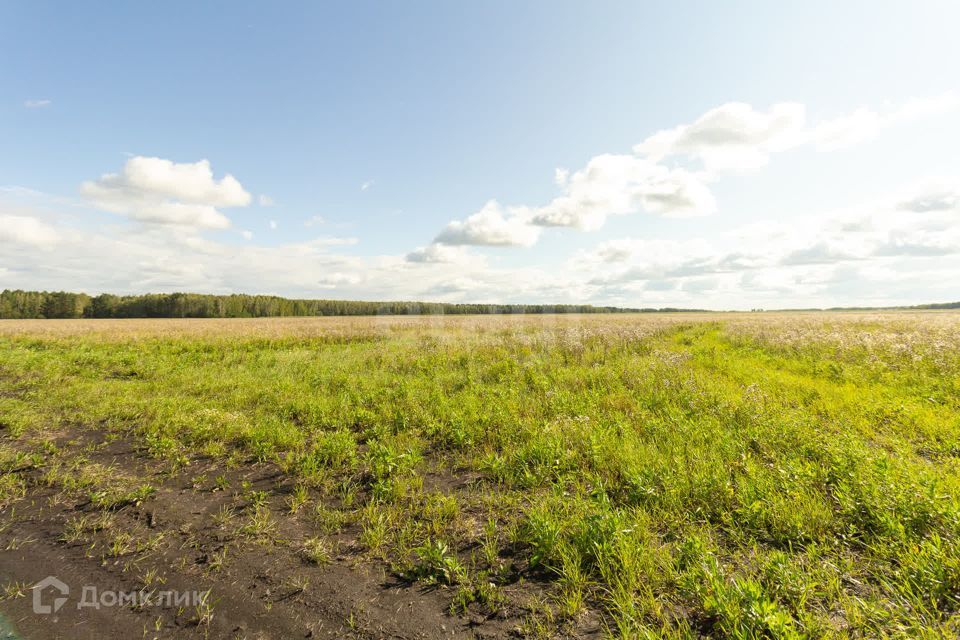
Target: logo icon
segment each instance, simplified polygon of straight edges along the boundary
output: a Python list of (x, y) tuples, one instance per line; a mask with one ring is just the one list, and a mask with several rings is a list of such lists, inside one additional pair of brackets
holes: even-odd
[[(57, 612), (63, 605), (66, 601), (69, 593), (69, 586), (53, 576), (48, 576), (32, 587), (33, 593), (33, 612), (39, 614), (48, 614)], [(44, 604), (44, 592), (49, 589), (60, 594), (53, 598), (53, 604)]]

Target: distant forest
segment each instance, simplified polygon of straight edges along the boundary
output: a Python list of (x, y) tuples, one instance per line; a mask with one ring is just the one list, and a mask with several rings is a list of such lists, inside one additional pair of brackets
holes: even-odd
[(236, 318), (290, 316), (422, 315), (584, 313), (608, 313), (662, 311), (681, 311), (677, 309), (627, 309), (586, 305), (515, 305), (406, 302), (380, 302), (312, 299), (289, 299), (276, 296), (235, 294), (231, 295), (213, 295), (189, 293), (154, 294), (123, 296), (104, 294), (92, 296), (83, 293), (4, 290), (0, 295), (0, 318), (8, 319), (77, 318)]
[[(0, 319), (139, 318), (236, 318), (298, 316), (424, 315), (598, 313), (707, 312), (703, 309), (663, 308), (627, 308), (586, 305), (521, 305), (414, 302), (410, 301), (377, 302), (322, 299), (290, 299), (277, 296), (236, 294), (216, 295), (189, 293), (152, 294), (122, 296), (107, 294), (92, 296), (83, 293), (5, 290), (0, 293)], [(886, 307), (882, 309), (960, 309), (960, 301), (901, 307)], [(872, 310), (881, 309), (876, 307), (845, 307), (828, 310)]]

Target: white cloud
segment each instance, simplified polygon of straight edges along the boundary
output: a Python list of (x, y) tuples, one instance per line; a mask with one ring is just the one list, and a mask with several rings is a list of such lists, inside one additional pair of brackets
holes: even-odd
[(471, 254), (463, 246), (450, 246), (435, 243), (424, 247), (420, 247), (407, 254), (405, 258), (407, 262), (422, 264), (426, 263), (431, 264), (439, 263), (442, 264), (462, 264), (477, 258)]
[(897, 210), (916, 213), (924, 213), (953, 211), (960, 212), (960, 185), (951, 185), (944, 181), (928, 181), (927, 183), (914, 188), (899, 201), (896, 206)]
[(275, 205), (275, 201), (268, 195), (264, 194), (260, 194), (258, 197), (258, 202), (259, 206), (264, 207), (270, 207)]
[(343, 285), (354, 285), (362, 281), (362, 278), (357, 274), (337, 272), (322, 275), (318, 278), (317, 282), (320, 287), (329, 289), (333, 289)]
[(230, 220), (214, 207), (173, 202), (157, 202), (122, 200), (109, 200), (105, 198), (92, 198), (92, 202), (102, 209), (113, 212), (126, 214), (139, 221), (148, 223), (178, 225), (190, 227), (213, 229), (222, 229), (230, 227)]
[[(881, 116), (869, 110), (859, 110), (845, 117), (808, 126), (805, 105), (791, 102), (778, 103), (763, 111), (745, 103), (731, 102), (709, 110), (693, 122), (655, 133), (633, 148), (634, 154), (603, 154), (592, 157), (584, 168), (572, 173), (566, 168), (556, 168), (553, 181), (562, 192), (544, 206), (503, 206), (492, 200), (466, 220), (452, 222), (435, 238), (435, 243), (510, 246), (532, 246), (540, 236), (533, 227), (568, 227), (590, 232), (602, 227), (609, 216), (644, 212), (671, 217), (706, 215), (716, 212), (717, 204), (708, 184), (725, 171), (756, 169), (768, 163), (772, 154), (811, 144), (825, 150), (872, 136), (876, 131), (891, 124), (956, 109), (960, 102), (954, 95), (928, 99), (913, 99)], [(663, 164), (678, 157), (698, 161), (703, 167), (703, 172)]]
[(48, 106), (52, 105), (52, 101), (48, 99), (32, 99), (24, 101), (24, 107), (31, 109), (48, 107)]
[[(64, 289), (126, 293), (189, 291), (219, 293), (260, 291), (295, 297), (327, 297), (332, 290), (341, 298), (500, 302), (563, 301), (584, 299), (586, 289), (565, 275), (532, 268), (491, 268), (482, 257), (461, 247), (437, 246), (428, 253), (446, 262), (408, 262), (403, 255), (360, 257), (338, 253), (338, 248), (358, 242), (356, 238), (323, 236), (288, 244), (265, 246), (251, 242), (240, 251), (234, 243), (203, 236), (198, 228), (166, 225), (106, 225), (92, 228), (87, 212), (42, 211), (36, 198), (31, 198), (32, 218), (40, 222), (44, 217), (58, 220), (46, 226), (11, 224), (9, 219), (0, 220), (4, 235), (0, 243), (0, 263), (5, 270), (0, 277), (12, 286), (37, 289)], [(45, 242), (36, 230), (51, 232), (56, 241), (54, 258), (37, 246)], [(7, 198), (19, 199), (13, 191), (0, 190), (0, 207)], [(15, 229), (18, 241), (6, 241)], [(25, 227), (31, 236), (20, 233)], [(2, 214), (13, 213), (9, 207)]]
[(536, 225), (573, 227), (584, 230), (594, 230), (602, 227), (608, 216), (635, 213), (641, 211), (676, 216), (709, 214), (715, 210), (715, 202), (709, 191), (695, 175), (683, 169), (669, 169), (645, 159), (629, 155), (605, 154), (592, 158), (585, 168), (572, 174), (563, 176), (563, 194), (532, 213), (531, 222)]
[(362, 191), (366, 191), (371, 188), (374, 184), (374, 180), (367, 180), (362, 183), (360, 187), (361, 192)]
[(96, 181), (83, 183), (82, 190), (94, 197), (106, 192), (118, 192), (138, 196), (177, 200), (188, 203), (227, 207), (249, 205), (251, 196), (233, 176), (227, 173), (220, 181), (215, 180), (208, 159), (192, 163), (178, 163), (161, 158), (137, 156), (126, 161), (122, 174), (106, 174)]
[(948, 232), (930, 231), (922, 229), (892, 229), (887, 235), (873, 250), (872, 255), (877, 256), (942, 256), (960, 253), (960, 229), (953, 228)]
[(846, 148), (873, 138), (885, 125), (884, 118), (874, 111), (866, 108), (862, 108), (850, 113), (818, 124), (811, 132), (812, 139), (818, 150), (825, 151), (831, 151)]
[(764, 112), (746, 103), (732, 102), (710, 110), (693, 122), (656, 133), (634, 147), (634, 153), (656, 161), (676, 156), (685, 156), (699, 160), (707, 170), (714, 173), (732, 170), (756, 169), (767, 164), (771, 154), (811, 144), (821, 151), (839, 150), (873, 138), (882, 130), (895, 125), (960, 109), (960, 97), (952, 93), (928, 98), (912, 98), (900, 105), (881, 111), (865, 108), (814, 124), (808, 124), (805, 105), (797, 103), (776, 103)]
[(634, 147), (635, 153), (657, 160), (676, 155), (686, 155), (700, 159), (708, 170), (715, 171), (757, 168), (767, 163), (769, 154), (796, 146), (803, 140), (806, 117), (805, 106), (795, 103), (777, 103), (766, 112), (756, 110), (749, 104), (734, 102), (712, 109), (692, 123), (656, 133)]
[[(340, 298), (497, 302), (586, 302), (632, 306), (679, 306), (705, 308), (807, 306), (867, 302), (946, 300), (951, 297), (951, 274), (960, 270), (960, 218), (953, 209), (911, 211), (898, 208), (899, 202), (924, 200), (924, 194), (942, 194), (949, 184), (937, 183), (936, 189), (908, 191), (843, 212), (808, 217), (803, 223), (749, 225), (706, 239), (667, 240), (655, 238), (611, 240), (576, 255), (569, 262), (545, 267), (499, 267), (463, 246), (429, 245), (406, 255), (356, 257), (337, 253), (337, 248), (357, 239), (326, 236), (276, 246), (246, 245), (239, 251), (235, 244), (201, 236), (195, 229), (166, 226), (113, 226), (91, 231), (61, 218), (55, 226), (38, 215), (0, 216), (0, 264), (7, 270), (2, 281), (18, 287), (126, 292), (185, 290), (211, 292), (260, 291), (298, 297), (326, 297), (332, 291)], [(844, 231), (850, 220), (869, 214), (872, 223), (867, 230)], [(808, 260), (788, 260), (789, 256), (806, 249)], [(835, 246), (847, 249), (848, 255), (829, 255)], [(55, 246), (55, 255), (41, 250)], [(885, 280), (883, 273), (898, 275)]]
[(791, 251), (780, 259), (780, 264), (789, 266), (794, 265), (835, 264), (846, 261), (860, 260), (869, 256), (877, 248), (866, 239), (859, 239), (840, 236), (842, 237), (821, 237), (815, 238), (810, 242)]
[(0, 244), (15, 244), (44, 249), (51, 249), (60, 241), (60, 234), (54, 227), (33, 217), (28, 216), (0, 214)]
[(532, 246), (537, 240), (541, 230), (527, 222), (529, 212), (516, 208), (506, 209), (494, 199), (486, 203), (482, 209), (461, 221), (453, 221), (435, 238), (435, 242), (450, 245), (522, 246)]
[(722, 279), (714, 277), (705, 277), (701, 278), (690, 278), (683, 280), (680, 284), (680, 290), (699, 295), (705, 292), (717, 289), (721, 286)]
[(624, 262), (630, 260), (637, 251), (637, 241), (629, 238), (624, 238), (605, 242), (600, 244), (593, 252), (581, 254), (587, 261), (597, 261), (605, 263), (615, 263)]
[[(431, 243), (405, 254), (366, 256), (337, 248), (357, 244), (357, 238), (303, 234), (304, 240), (270, 247), (254, 242), (251, 230), (235, 230), (250, 242), (242, 247), (201, 235), (204, 229), (230, 227), (222, 208), (248, 205), (253, 199), (231, 175), (216, 180), (208, 162), (181, 164), (155, 158), (132, 157), (121, 171), (84, 184), (80, 193), (97, 207), (161, 225), (106, 225), (94, 231), (90, 220), (59, 211), (25, 215), (23, 209), (0, 209), (0, 277), (19, 286), (127, 292), (186, 290), (220, 292), (259, 290), (294, 296), (321, 297), (329, 290), (344, 298), (504, 302), (586, 302), (640, 306), (728, 307), (829, 305), (891, 298), (918, 301), (952, 298), (951, 275), (960, 271), (960, 182), (948, 179), (917, 186), (847, 210), (808, 215), (796, 223), (755, 223), (704, 238), (617, 238), (576, 254), (565, 263), (548, 262), (542, 267), (512, 267), (468, 246), (530, 246), (546, 235), (545, 226), (600, 229), (610, 216), (644, 213), (666, 216), (706, 214), (718, 208), (708, 187), (726, 171), (760, 166), (774, 154), (799, 145), (827, 149), (870, 137), (890, 125), (955, 107), (945, 100), (917, 101), (877, 111), (865, 110), (810, 125), (799, 107), (785, 102), (763, 111), (744, 105), (720, 106), (692, 123), (652, 136), (636, 147), (636, 154), (597, 154), (578, 170), (555, 170), (555, 196), (527, 206), (505, 206), (492, 199), (470, 216), (449, 223)], [(24, 189), (0, 188), (0, 197), (34, 204), (42, 198)], [(303, 223), (306, 228), (326, 224), (316, 215)], [(267, 207), (270, 196), (260, 195), (256, 202)], [(277, 229), (276, 219), (258, 223)]]
[(586, 268), (594, 268), (600, 264), (615, 265), (621, 264), (640, 265), (670, 265), (677, 266), (693, 260), (703, 260), (713, 253), (713, 248), (702, 239), (681, 240), (619, 238), (601, 243), (589, 251), (582, 251), (573, 256), (576, 262)]
[(713, 264), (717, 251), (713, 246), (700, 239), (678, 241), (658, 239), (641, 239), (623, 238), (602, 243), (592, 250), (578, 252), (571, 261), (572, 268), (587, 274), (591, 284), (603, 286), (638, 281), (658, 280), (711, 273), (717, 270)]
[[(882, 282), (879, 274), (907, 268), (915, 285), (928, 292), (938, 285), (921, 283), (916, 276), (928, 272), (935, 263), (923, 260), (953, 261), (960, 264), (960, 182), (939, 181), (917, 186), (847, 210), (809, 216), (801, 223), (753, 223), (713, 237), (711, 241), (696, 239), (679, 241), (623, 238), (605, 242), (573, 256), (567, 268), (583, 275), (599, 297), (609, 299), (618, 295), (638, 296), (665, 290), (746, 300), (754, 296), (775, 295), (792, 296), (793, 304), (780, 300), (775, 306), (810, 306), (815, 296), (862, 296), (869, 292), (855, 289), (855, 283)], [(860, 298), (835, 298), (829, 304), (851, 304)], [(898, 297), (916, 299), (917, 293), (899, 289)], [(687, 306), (709, 306), (692, 300)]]
[(901, 105), (881, 112), (868, 108), (860, 108), (849, 114), (821, 122), (810, 130), (808, 137), (820, 151), (831, 151), (846, 148), (874, 138), (884, 129), (899, 124), (952, 111), (960, 108), (960, 96), (952, 94), (928, 98), (913, 98)]
[(540, 235), (539, 227), (570, 227), (586, 231), (595, 230), (603, 226), (608, 216), (629, 214), (643, 211), (673, 217), (711, 214), (716, 207), (713, 196), (697, 175), (683, 169), (671, 169), (631, 155), (604, 154), (591, 159), (585, 168), (572, 174), (559, 170), (555, 181), (562, 186), (562, 194), (543, 207), (504, 207), (494, 200), (488, 201), (481, 210), (462, 221), (453, 221), (436, 237), (435, 242), (452, 245), (530, 246), (536, 243)]
[(99, 180), (83, 182), (80, 193), (94, 205), (104, 210), (125, 215), (142, 222), (175, 225), (198, 228), (228, 228), (231, 221), (216, 208), (246, 206), (251, 202), (251, 196), (232, 175), (228, 174), (219, 181), (215, 180), (208, 160), (192, 163), (178, 163), (159, 158), (138, 156), (128, 159), (121, 174), (104, 174)]
[[(293, 296), (320, 296), (333, 285), (340, 287), (362, 282), (365, 274), (378, 268), (372, 261), (334, 254), (335, 248), (357, 242), (354, 238), (323, 237), (275, 246), (259, 246), (252, 243), (239, 250), (234, 243), (203, 237), (197, 229), (166, 225), (109, 225), (91, 228), (87, 214), (54, 214), (56, 223), (41, 221), (52, 214), (37, 209), (32, 216), (9, 215), (0, 208), (0, 264), (9, 270), (4, 279), (20, 288), (85, 290), (92, 293), (104, 291), (131, 293), (174, 291), (192, 291), (220, 293), (261, 291)], [(388, 274), (396, 274), (392, 285), (402, 278), (395, 267)], [(361, 292), (353, 289), (353, 297), (361, 297)], [(53, 254), (43, 249), (54, 248)]]

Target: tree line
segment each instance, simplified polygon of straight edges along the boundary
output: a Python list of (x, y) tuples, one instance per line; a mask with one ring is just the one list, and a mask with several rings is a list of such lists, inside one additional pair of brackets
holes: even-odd
[(152, 294), (120, 296), (106, 293), (94, 296), (83, 293), (11, 290), (4, 290), (0, 295), (0, 319), (58, 318), (236, 318), (290, 316), (420, 315), (586, 313), (604, 313), (662, 311), (679, 311), (679, 309), (629, 309), (605, 306), (579, 305), (520, 305), (411, 302), (380, 302), (322, 299), (290, 299), (277, 296), (236, 294), (216, 295), (189, 293)]

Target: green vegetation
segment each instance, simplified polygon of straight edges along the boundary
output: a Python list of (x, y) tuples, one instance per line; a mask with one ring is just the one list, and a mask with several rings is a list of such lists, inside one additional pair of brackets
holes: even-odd
[[(11, 330), (0, 334), (0, 501), (13, 504), (28, 491), (19, 474), (27, 465), (43, 469), (48, 480), (99, 499), (105, 515), (124, 504), (150, 503), (153, 488), (116, 470), (91, 468), (50, 443), (65, 434), (109, 433), (176, 470), (202, 456), (222, 460), (225, 469), (264, 461), (279, 468), (294, 489), (278, 500), (213, 474), (205, 484), (243, 496), (244, 507), (219, 513), (218, 522), (252, 545), (275, 541), (281, 512), (311, 523), (315, 533), (297, 549), (314, 566), (331, 562), (335, 552), (328, 536), (353, 530), (366, 562), (384, 561), (395, 575), (450, 590), (452, 612), (522, 608), (526, 635), (566, 633), (593, 614), (612, 637), (816, 638), (821, 637), (951, 637), (960, 631), (960, 315), (932, 312), (905, 314), (706, 315), (336, 320), (307, 332), (302, 324), (253, 325), (220, 320), (218, 332), (176, 333), (146, 321), (125, 332)], [(101, 520), (79, 519), (68, 536), (82, 536)], [(133, 541), (117, 537), (113, 554), (128, 553)]]

